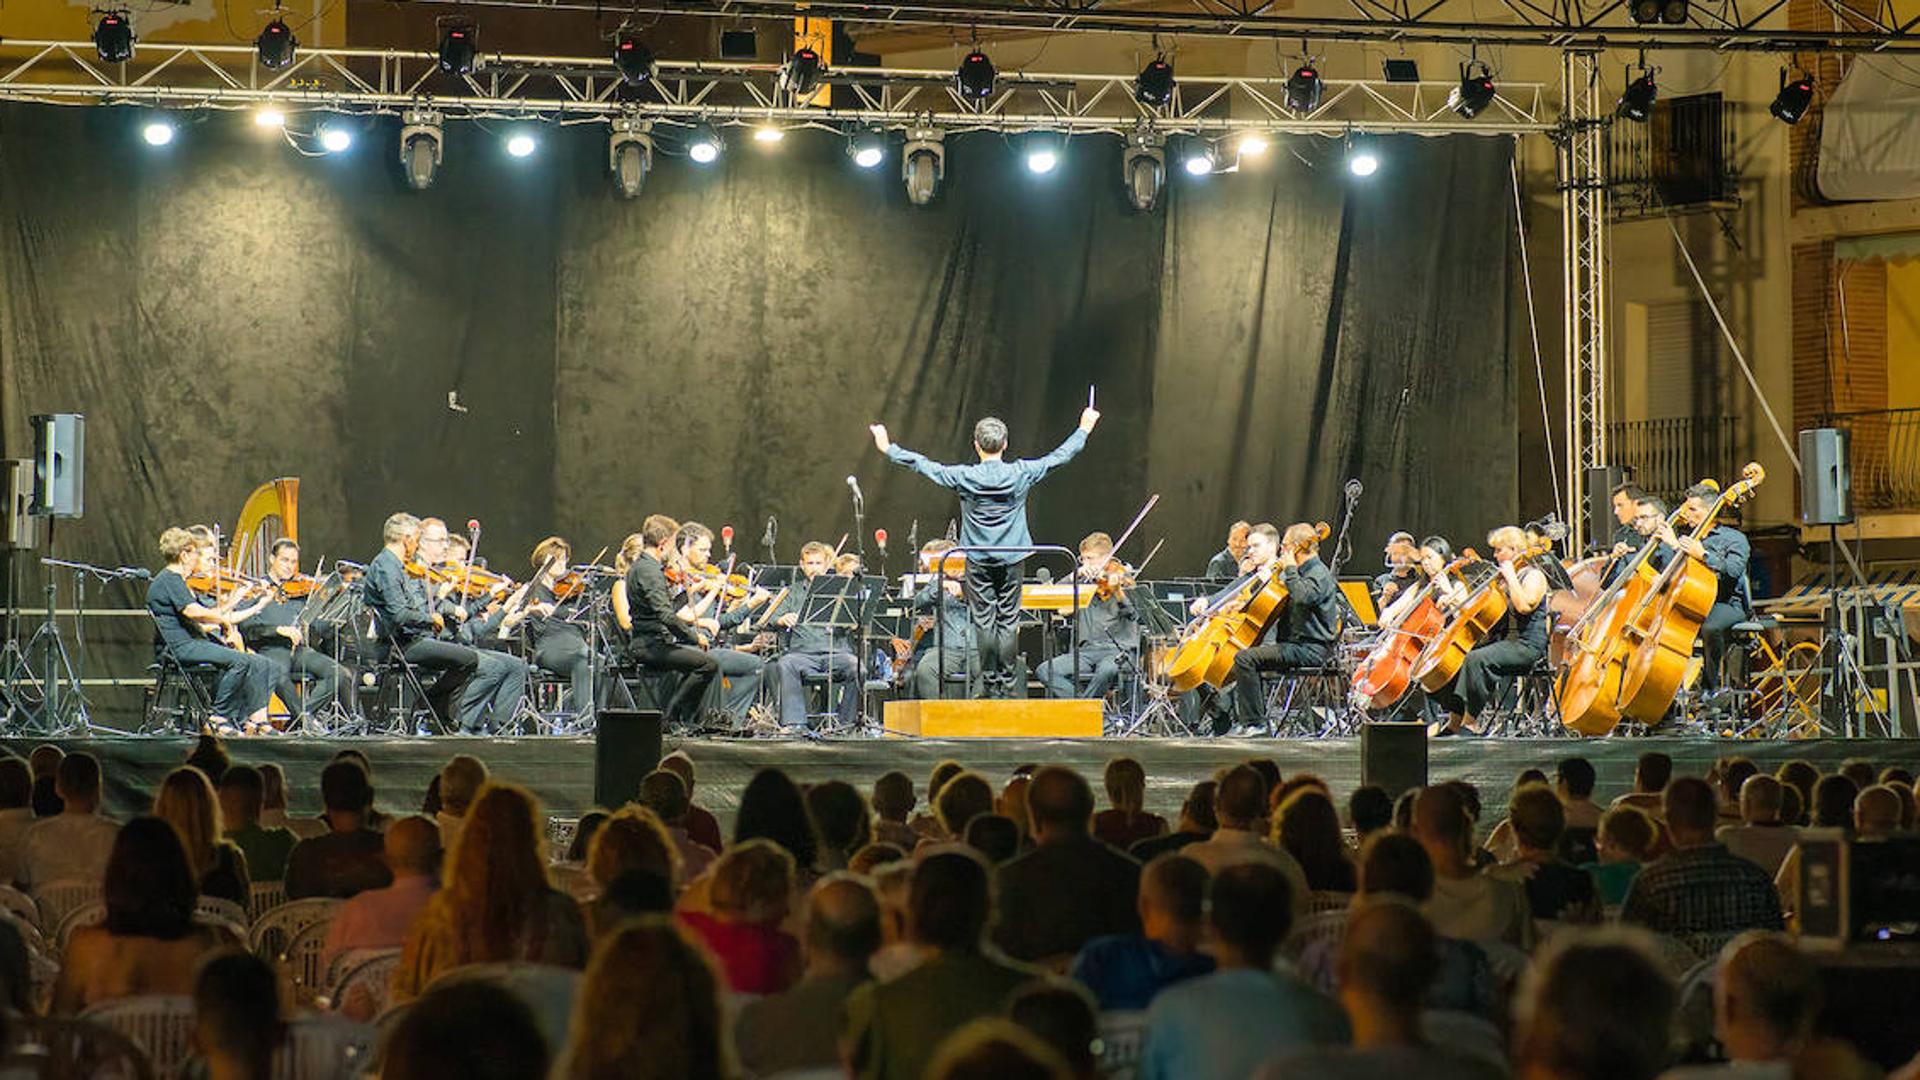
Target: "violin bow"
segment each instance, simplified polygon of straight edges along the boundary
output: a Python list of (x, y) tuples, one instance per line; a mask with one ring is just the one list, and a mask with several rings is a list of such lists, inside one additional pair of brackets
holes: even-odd
[(1113, 549), (1115, 553), (1119, 552), (1150, 511), (1156, 506), (1161, 497), (1157, 492), (1150, 495), (1127, 528), (1123, 531), (1119, 539), (1114, 542)]

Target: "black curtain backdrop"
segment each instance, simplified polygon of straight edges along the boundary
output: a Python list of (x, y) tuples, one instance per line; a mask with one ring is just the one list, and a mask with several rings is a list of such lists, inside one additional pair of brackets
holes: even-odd
[(884, 420), (901, 443), (948, 461), (966, 456), (972, 421), (991, 412), (1010, 422), (1015, 453), (1040, 454), (1060, 441), (1097, 383), (1104, 419), (1085, 455), (1035, 494), (1036, 536), (1070, 545), (1091, 529), (1119, 530), (1150, 492), (1164, 497), (1129, 555), (1167, 539), (1154, 574), (1196, 572), (1233, 518), (1338, 521), (1342, 481), (1362, 480), (1355, 569), (1373, 571), (1380, 538), (1395, 527), (1474, 538), (1517, 515), (1508, 139), (1379, 139), (1383, 169), (1365, 183), (1347, 176), (1337, 140), (1287, 139), (1246, 172), (1194, 180), (1173, 169), (1163, 210), (1139, 215), (1123, 204), (1117, 139), (1077, 138), (1055, 176), (1029, 176), (1016, 143), (986, 134), (952, 138), (942, 199), (930, 210), (906, 206), (895, 159), (869, 173), (850, 167), (837, 136), (804, 131), (767, 153), (738, 131), (720, 165), (704, 170), (663, 152), (638, 202), (615, 200), (606, 179), (603, 127), (548, 128), (533, 159), (508, 159), (496, 129), (452, 125), (440, 182), (423, 194), (401, 186), (391, 122), (357, 119), (358, 144), (341, 157), (302, 157), (240, 113), (198, 117), (164, 150), (143, 146), (132, 110), (0, 107), (0, 389), (6, 454), (30, 454), (29, 413), (76, 410), (88, 414), (87, 516), (58, 526), (60, 556), (153, 565), (155, 535), (168, 523), (232, 521), (247, 491), (275, 475), (300, 476), (305, 556), (369, 558), (393, 509), (485, 522), (484, 555), (516, 573), (541, 535), (567, 534), (582, 557), (618, 541), (652, 511), (737, 527), (742, 554), (757, 558), (764, 519), (777, 515), (782, 559), (811, 537), (833, 542), (853, 528), (844, 477), (858, 474), (868, 496), (868, 525), (889, 528), (898, 554), (916, 517), (922, 538), (944, 532), (954, 504), (871, 449), (865, 425)]

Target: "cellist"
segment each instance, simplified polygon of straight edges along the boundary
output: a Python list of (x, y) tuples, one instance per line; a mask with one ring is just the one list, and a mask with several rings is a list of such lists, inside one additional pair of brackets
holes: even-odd
[[(1430, 726), (1429, 735), (1442, 738), (1456, 734), (1494, 698), (1499, 678), (1525, 675), (1546, 656), (1553, 616), (1546, 602), (1551, 586), (1543, 570), (1520, 562), (1530, 545), (1525, 531), (1515, 526), (1503, 526), (1492, 531), (1488, 537), (1502, 586), (1508, 599), (1508, 612), (1499, 627), (1471, 649), (1452, 681), (1428, 696), (1449, 714), (1446, 720)], [(1447, 600), (1456, 602), (1457, 592)]]
[[(1732, 626), (1752, 617), (1752, 603), (1747, 571), (1751, 555), (1750, 541), (1740, 530), (1720, 520), (1703, 536), (1678, 536), (1662, 521), (1656, 537), (1677, 551), (1698, 560), (1717, 576), (1718, 591), (1713, 605), (1700, 629), (1705, 662), (1702, 672), (1703, 688), (1711, 692), (1723, 684), (1722, 664), (1726, 652), (1728, 633)], [(1701, 483), (1688, 488), (1678, 515), (1683, 523), (1694, 528), (1704, 521), (1721, 494), (1716, 484)], [(1724, 517), (1731, 507), (1721, 510)]]
[(1277, 568), (1288, 594), (1287, 608), (1269, 632), (1268, 640), (1235, 654), (1230, 681), (1232, 689), (1225, 715), (1215, 714), (1214, 733), (1223, 734), (1235, 724), (1255, 725), (1264, 720), (1266, 702), (1260, 677), (1263, 672), (1288, 672), (1321, 666), (1330, 658), (1338, 627), (1339, 597), (1337, 580), (1318, 556), (1319, 532), (1312, 523), (1291, 524), (1282, 537), (1272, 524), (1261, 523), (1250, 530), (1244, 571), (1257, 575)]
[(1614, 546), (1613, 560), (1601, 582), (1603, 587), (1612, 585), (1623, 569), (1633, 561), (1631, 556), (1649, 544), (1655, 545), (1645, 564), (1648, 573), (1656, 573), (1665, 567), (1672, 557), (1672, 548), (1658, 537), (1668, 512), (1667, 504), (1656, 496), (1647, 495), (1638, 500), (1636, 513), (1630, 524), (1634, 533), (1644, 539), (1637, 545), (1632, 545), (1623, 539)]

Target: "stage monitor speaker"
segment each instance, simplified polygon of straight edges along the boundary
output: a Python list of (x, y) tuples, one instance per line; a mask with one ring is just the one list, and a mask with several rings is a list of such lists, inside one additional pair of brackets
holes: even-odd
[(636, 798), (641, 780), (657, 767), (662, 756), (663, 714), (657, 710), (601, 709), (595, 735), (594, 780), (594, 804), (611, 809), (620, 807)]
[(1854, 519), (1850, 490), (1849, 437), (1846, 431), (1833, 428), (1818, 428), (1799, 431), (1799, 455), (1802, 467), (1801, 500), (1801, 515), (1804, 525), (1837, 525), (1851, 523)]
[(37, 523), (32, 515), (33, 493), (33, 462), (22, 459), (0, 460), (0, 499), (4, 499), (4, 505), (0, 505), (0, 548), (29, 549), (35, 546), (37, 538)]
[(38, 516), (78, 518), (83, 514), (84, 442), (84, 418), (81, 414), (63, 413), (31, 416), (35, 450), (33, 499), (32, 512)]
[(1426, 786), (1428, 775), (1428, 754), (1426, 725), (1422, 723), (1388, 722), (1368, 722), (1363, 725), (1361, 736), (1361, 783), (1382, 787), (1390, 798), (1397, 799), (1405, 791)]
[(1587, 468), (1586, 482), (1588, 534), (1585, 539), (1588, 550), (1611, 548), (1618, 524), (1612, 509), (1612, 491), (1629, 480), (1626, 468), (1616, 465)]

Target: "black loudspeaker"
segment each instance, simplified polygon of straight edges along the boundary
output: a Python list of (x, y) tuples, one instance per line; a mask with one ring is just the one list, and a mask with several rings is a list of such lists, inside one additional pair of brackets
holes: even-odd
[(1361, 731), (1361, 783), (1382, 787), (1390, 798), (1397, 799), (1405, 791), (1426, 786), (1428, 781), (1428, 754), (1426, 725), (1422, 723), (1387, 722), (1366, 722)]
[(1627, 470), (1621, 466), (1609, 465), (1586, 470), (1586, 495), (1588, 531), (1585, 542), (1588, 550), (1610, 549), (1619, 525), (1612, 509), (1612, 491), (1628, 480)]
[(33, 500), (32, 512), (38, 516), (80, 518), (83, 511), (84, 441), (84, 417), (79, 414), (46, 414), (31, 417), (35, 448)]
[(1802, 468), (1801, 515), (1804, 525), (1835, 525), (1851, 523), (1854, 519), (1851, 500), (1848, 432), (1833, 428), (1819, 428), (1799, 431), (1799, 453)]
[(603, 709), (599, 714), (595, 735), (594, 798), (596, 805), (612, 809), (622, 806), (635, 798), (641, 780), (657, 767), (662, 756), (663, 713), (657, 710)]

